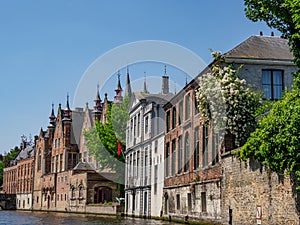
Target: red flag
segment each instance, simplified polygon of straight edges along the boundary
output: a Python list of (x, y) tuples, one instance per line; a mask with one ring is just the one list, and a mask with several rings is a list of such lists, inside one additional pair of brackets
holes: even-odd
[(120, 141), (118, 139), (118, 156), (120, 156), (122, 149), (122, 147)]

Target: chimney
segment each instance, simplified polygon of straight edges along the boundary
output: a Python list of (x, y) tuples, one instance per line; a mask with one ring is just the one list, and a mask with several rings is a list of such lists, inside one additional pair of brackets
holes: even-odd
[(263, 32), (261, 30), (260, 32), (260, 36), (263, 36)]
[(169, 77), (167, 76), (162, 76), (162, 94), (168, 94), (169, 92)]
[(274, 36), (274, 32), (272, 30), (271, 35), (272, 36)]

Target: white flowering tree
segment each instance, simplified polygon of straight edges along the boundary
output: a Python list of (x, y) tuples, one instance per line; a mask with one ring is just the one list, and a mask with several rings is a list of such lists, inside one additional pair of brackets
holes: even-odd
[(221, 134), (222, 138), (227, 131), (235, 137), (235, 145), (238, 147), (244, 144), (250, 134), (254, 129), (256, 125), (255, 118), (255, 112), (261, 104), (260, 97), (260, 93), (253, 92), (247, 85), (245, 80), (239, 79), (238, 74), (240, 68), (237, 70), (233, 70), (232, 65), (222, 66), (224, 59), (220, 52), (213, 52), (212, 54), (215, 59), (211, 69), (212, 72), (199, 77), (199, 88), (196, 92), (196, 96), (199, 109), (202, 115), (201, 122), (208, 124), (213, 127), (213, 129)]

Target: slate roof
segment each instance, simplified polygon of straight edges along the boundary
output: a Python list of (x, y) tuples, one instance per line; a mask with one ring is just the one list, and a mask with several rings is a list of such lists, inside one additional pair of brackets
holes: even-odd
[(141, 92), (134, 92), (135, 98), (139, 99), (137, 100), (146, 99), (148, 101), (152, 101), (158, 104), (164, 104), (168, 102), (174, 95), (173, 93), (163, 94), (153, 94)]
[(24, 159), (30, 158), (34, 156), (35, 152), (35, 147), (33, 146), (27, 146), (24, 150), (20, 151), (20, 152), (15, 159), (17, 161)]
[(87, 162), (80, 162), (72, 169), (75, 171), (79, 171), (77, 170), (82, 171), (95, 171), (95, 168)]
[(287, 40), (280, 37), (270, 36), (251, 36), (228, 52), (224, 54), (226, 58), (231, 58), (250, 59), (273, 60), (280, 60), (293, 61), (293, 55), (290, 50)]
[(80, 140), (80, 137), (82, 129), (84, 117), (84, 112), (82, 111), (74, 111), (76, 110), (72, 111), (72, 118), (71, 135), (71, 143), (73, 144), (77, 144), (79, 149)]

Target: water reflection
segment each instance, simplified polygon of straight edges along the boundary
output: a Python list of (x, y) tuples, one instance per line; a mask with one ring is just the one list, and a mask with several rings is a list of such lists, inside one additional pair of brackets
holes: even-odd
[(140, 225), (144, 224), (155, 225), (169, 225), (174, 223), (151, 220), (147, 220), (135, 218), (126, 218), (108, 217), (91, 215), (75, 214), (60, 213), (48, 212), (39, 212), (5, 211), (0, 211), (0, 225), (37, 225), (41, 224), (46, 225), (59, 224), (64, 225), (83, 225), (81, 224), (90, 225), (96, 224), (99, 225), (113, 225), (117, 224), (126, 225)]

